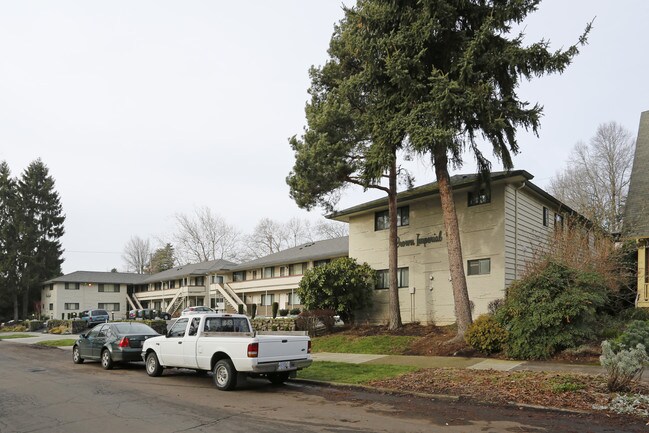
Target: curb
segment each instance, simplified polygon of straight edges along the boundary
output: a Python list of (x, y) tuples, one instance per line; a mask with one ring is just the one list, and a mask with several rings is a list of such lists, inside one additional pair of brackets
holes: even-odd
[(323, 381), (308, 379), (292, 378), (289, 382), (308, 384), (319, 386), (343, 388), (352, 388), (373, 392), (397, 395), (412, 396), (434, 400), (453, 402), (463, 401), (489, 405), (502, 406), (508, 406), (514, 408), (521, 408), (579, 415), (591, 414), (595, 414), (600, 412), (575, 409), (570, 409), (529, 404), (512, 402), (501, 403), (486, 401), (462, 395), (434, 394), (411, 391), (398, 390), (387, 388), (375, 387), (367, 385)]

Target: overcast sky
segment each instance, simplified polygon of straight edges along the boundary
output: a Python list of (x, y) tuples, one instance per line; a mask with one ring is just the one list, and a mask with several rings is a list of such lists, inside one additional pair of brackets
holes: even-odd
[[(263, 216), (284, 221), (296, 216), (317, 220), (321, 213), (300, 211), (289, 197), (285, 179), (294, 161), (287, 138), (302, 131), (310, 65), (323, 65), (334, 24), (342, 17), (341, 3), (335, 0), (217, 1), (112, 1), (108, 2), (15, 0), (0, 2), (0, 160), (6, 160), (16, 176), (32, 161), (40, 156), (55, 179), (66, 216), (63, 271), (126, 269), (120, 253), (130, 237), (163, 238), (174, 230), (173, 215), (206, 205), (245, 232), (250, 232)], [(542, 188), (562, 165), (578, 140), (588, 140), (602, 122), (617, 121), (636, 135), (640, 112), (649, 110), (648, 1), (546, 0), (524, 24), (528, 42), (548, 38), (554, 50), (574, 43), (589, 21), (596, 17), (588, 44), (563, 75), (544, 77), (523, 85), (518, 93), (525, 99), (545, 106), (539, 138), (521, 131), (519, 138), (521, 152), (515, 159), (516, 168), (528, 170)], [(435, 181), (426, 161), (411, 162), (417, 185)], [(351, 206), (378, 196), (349, 189), (340, 206)], [(468, 155), (463, 172), (475, 170)]]

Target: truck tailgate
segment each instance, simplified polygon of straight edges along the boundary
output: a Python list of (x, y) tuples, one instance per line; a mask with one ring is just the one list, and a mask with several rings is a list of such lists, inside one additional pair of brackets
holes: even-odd
[(309, 337), (305, 336), (286, 336), (258, 335), (259, 345), (259, 353), (258, 351), (259, 362), (267, 362), (308, 358), (308, 345)]

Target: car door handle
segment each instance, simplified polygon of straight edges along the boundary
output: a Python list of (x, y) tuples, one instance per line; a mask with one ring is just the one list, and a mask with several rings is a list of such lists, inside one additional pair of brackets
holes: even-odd
[(182, 344), (182, 341), (179, 341), (178, 344)]

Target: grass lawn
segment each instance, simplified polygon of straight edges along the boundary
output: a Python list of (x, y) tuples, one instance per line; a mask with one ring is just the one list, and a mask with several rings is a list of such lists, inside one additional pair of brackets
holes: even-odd
[(422, 337), (408, 336), (394, 336), (388, 335), (366, 336), (361, 337), (350, 335), (331, 335), (329, 336), (317, 337), (313, 339), (312, 346), (313, 352), (350, 353), (371, 354), (396, 355), (403, 354), (408, 347)]
[(27, 338), (34, 337), (34, 335), (26, 334), (9, 334), (5, 335), (0, 333), (0, 340), (4, 339), (8, 339)]
[(43, 341), (36, 343), (36, 344), (44, 346), (57, 347), (68, 346), (72, 346), (78, 340), (76, 339), (60, 339), (58, 340), (49, 340)]
[(377, 380), (383, 380), (393, 378), (403, 374), (418, 371), (418, 367), (387, 365), (355, 364), (332, 362), (314, 362), (311, 366), (297, 373), (298, 378), (354, 384), (361, 384)]

